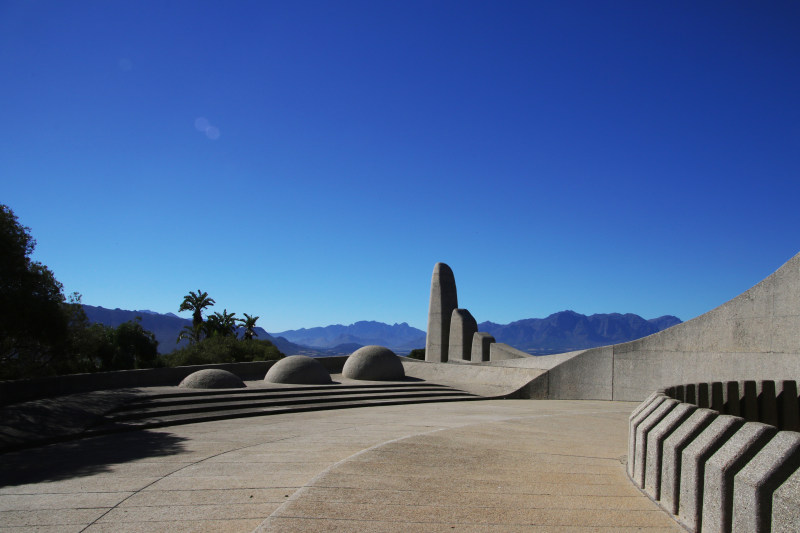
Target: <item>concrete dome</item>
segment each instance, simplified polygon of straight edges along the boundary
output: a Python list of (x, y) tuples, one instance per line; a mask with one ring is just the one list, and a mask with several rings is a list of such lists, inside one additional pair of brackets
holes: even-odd
[(189, 375), (180, 382), (179, 387), (188, 388), (205, 389), (242, 388), (246, 386), (240, 378), (231, 372), (219, 369), (204, 369), (195, 372)]
[(271, 367), (263, 380), (274, 383), (295, 384), (326, 384), (331, 383), (330, 375), (326, 368), (318, 361), (313, 358), (302, 355), (293, 355), (280, 360)]
[(360, 380), (402, 380), (405, 376), (404, 369), (399, 357), (386, 347), (370, 345), (361, 348), (352, 353), (345, 362), (342, 373), (344, 377)]

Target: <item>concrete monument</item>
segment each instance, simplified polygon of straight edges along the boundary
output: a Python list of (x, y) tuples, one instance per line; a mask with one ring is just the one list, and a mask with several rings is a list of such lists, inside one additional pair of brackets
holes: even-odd
[(449, 360), (470, 361), (471, 359), (473, 337), (477, 330), (477, 322), (467, 309), (459, 309), (452, 310), (450, 324), (448, 358)]
[(435, 265), (432, 276), (427, 330), (425, 360), (429, 362), (447, 362), (449, 343), (451, 313), (458, 307), (456, 286), (453, 273), (449, 266), (440, 262)]

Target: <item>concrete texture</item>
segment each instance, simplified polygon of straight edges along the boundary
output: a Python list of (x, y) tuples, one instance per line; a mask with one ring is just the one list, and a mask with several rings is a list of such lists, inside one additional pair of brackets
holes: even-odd
[[(381, 407), (283, 415), (263, 419), (229, 420), (107, 436), (0, 455), (0, 527), (21, 533), (36, 531), (253, 531), (443, 531), (581, 531), (618, 531), (679, 532), (682, 528), (628, 482), (624, 472), (625, 428), (632, 404), (615, 402), (541, 402), (497, 400), (449, 404)], [(502, 435), (504, 453), (497, 453), (498, 435)]]
[(688, 419), (672, 432), (663, 443), (661, 467), (659, 499), (662, 507), (674, 516), (678, 514), (680, 490), (681, 470), (681, 456), (686, 446), (698, 436), (719, 414), (707, 409), (697, 409), (690, 415)]
[[(782, 431), (769, 441), (734, 477), (733, 510), (732, 530), (737, 532), (748, 533), (768, 533), (771, 529), (773, 492), (781, 485), (800, 467), (800, 433)], [(800, 529), (800, 521), (794, 525)]]
[(642, 422), (638, 424), (634, 430), (635, 438), (633, 480), (640, 488), (644, 488), (645, 481), (646, 465), (648, 454), (647, 446), (649, 433), (680, 403), (675, 400), (668, 397), (655, 408)]
[(448, 357), (448, 361), (470, 361), (471, 359), (473, 337), (477, 330), (477, 322), (467, 309), (456, 308), (452, 311), (450, 323)]
[(690, 531), (700, 531), (704, 501), (703, 484), (705, 477), (706, 462), (744, 423), (744, 419), (727, 415), (720, 415), (711, 422), (683, 451), (681, 458), (681, 467), (678, 518), (681, 523), (685, 524)]
[(239, 377), (229, 371), (218, 369), (205, 369), (194, 372), (182, 380), (178, 386), (184, 388), (209, 389), (245, 388), (245, 384)]
[(486, 362), (490, 361), (490, 345), (496, 342), (494, 337), (488, 333), (484, 332), (475, 332), (472, 339), (471, 360), (473, 362)]
[(664, 394), (659, 393), (651, 399), (645, 403), (644, 407), (637, 409), (636, 413), (629, 418), (628, 443), (628, 456), (627, 469), (629, 477), (634, 478), (635, 466), (637, 458), (636, 448), (637, 442), (637, 428), (659, 405), (668, 399)]
[(679, 403), (667, 415), (663, 417), (653, 429), (647, 435), (644, 490), (655, 500), (660, 500), (661, 478), (664, 441), (698, 408), (689, 404)]
[(294, 355), (282, 359), (271, 367), (264, 378), (265, 381), (273, 383), (292, 384), (324, 384), (331, 383), (330, 375), (327, 369), (318, 361), (314, 358), (301, 355)]
[(447, 362), (448, 354), (451, 312), (458, 307), (457, 293), (454, 275), (450, 267), (443, 263), (437, 263), (434, 267), (431, 283), (426, 342), (425, 360), (429, 362)]
[(529, 398), (534, 399), (544, 399), (547, 395), (546, 384), (535, 380), (546, 371), (535, 368), (511, 368), (503, 367), (433, 363), (406, 358), (401, 358), (407, 377), (425, 380), (436, 383), (455, 387), (474, 394), (490, 397), (503, 397), (519, 399)]
[(796, 533), (798, 524), (800, 524), (800, 470), (796, 470), (773, 494), (772, 503), (772, 513), (771, 528), (774, 533)]
[(701, 531), (731, 533), (733, 507), (734, 477), (766, 444), (777, 433), (774, 427), (755, 422), (747, 422), (720, 447), (706, 462), (702, 488), (703, 494)]
[(403, 366), (398, 356), (388, 348), (374, 345), (369, 345), (358, 349), (350, 355), (344, 365), (342, 372), (343, 376), (350, 379), (383, 381), (384, 380), (402, 380), (405, 376)]

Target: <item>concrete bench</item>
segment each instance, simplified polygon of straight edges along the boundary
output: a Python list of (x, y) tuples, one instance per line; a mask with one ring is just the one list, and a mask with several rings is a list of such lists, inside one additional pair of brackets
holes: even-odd
[(654, 392), (632, 412), (629, 419), (628, 474), (632, 481), (691, 531), (754, 532), (797, 531), (800, 512), (800, 405), (797, 381), (750, 381), (695, 383), (676, 385)]

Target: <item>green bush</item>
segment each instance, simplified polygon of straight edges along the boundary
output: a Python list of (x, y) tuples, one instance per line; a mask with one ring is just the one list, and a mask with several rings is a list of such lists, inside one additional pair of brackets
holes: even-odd
[(414, 349), (409, 353), (407, 357), (421, 360), (425, 360), (425, 350), (426, 349), (423, 348), (419, 349)]
[(240, 340), (234, 337), (212, 336), (197, 343), (175, 351), (164, 356), (166, 363), (170, 366), (179, 366), (213, 364), (273, 360), (279, 359), (285, 356), (270, 341), (264, 340)]

